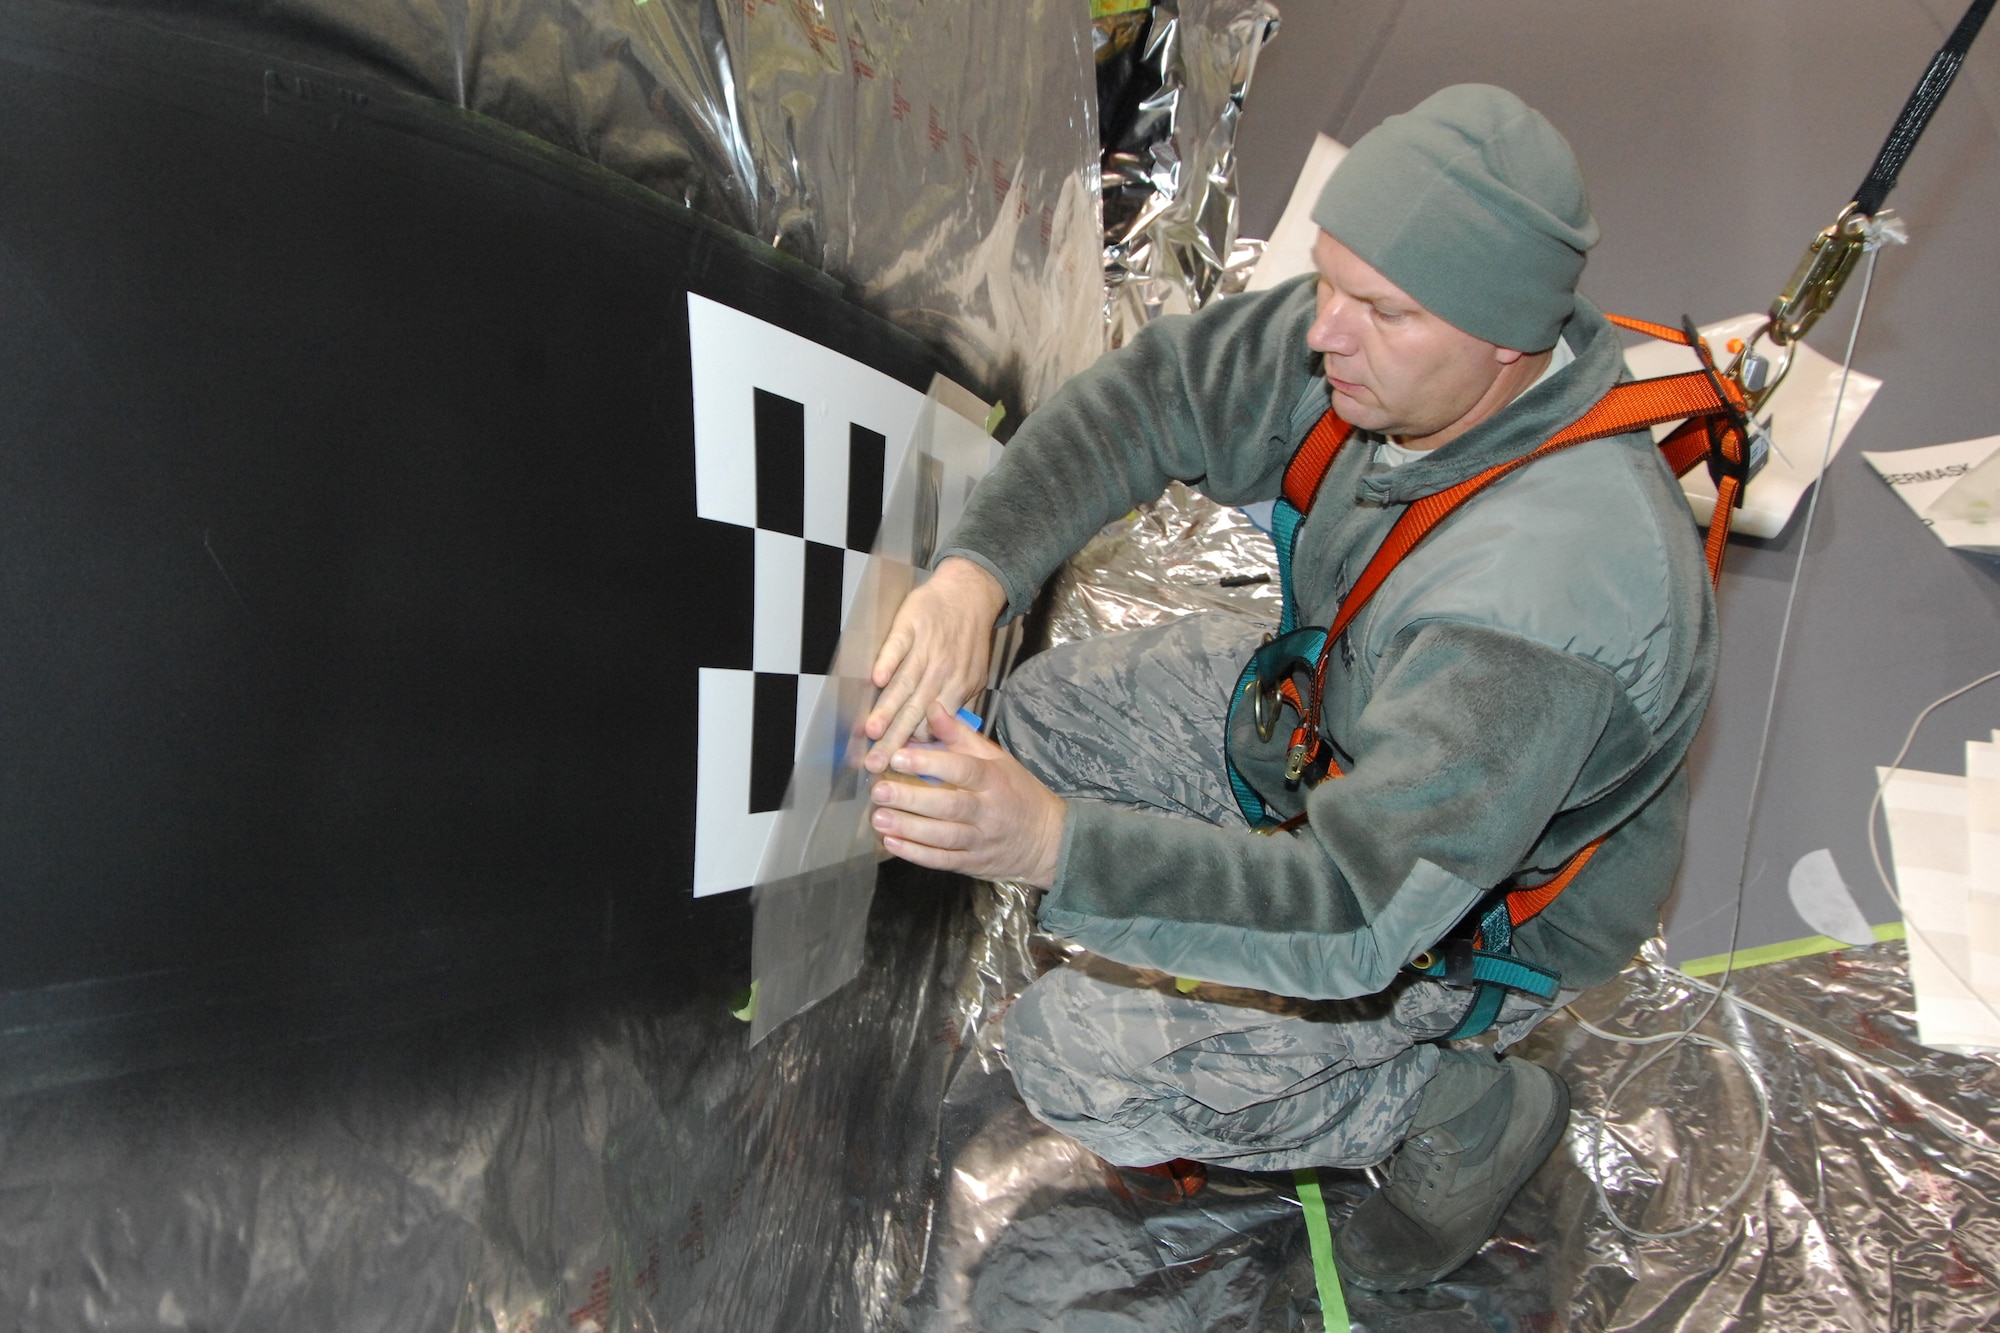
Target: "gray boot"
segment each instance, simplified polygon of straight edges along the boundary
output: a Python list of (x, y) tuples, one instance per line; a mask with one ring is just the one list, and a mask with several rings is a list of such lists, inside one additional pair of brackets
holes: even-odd
[(1403, 1290), (1431, 1284), (1463, 1265), (1494, 1232), (1508, 1203), (1554, 1149), (1566, 1129), (1569, 1101), (1566, 1085), (1556, 1074), (1530, 1062), (1445, 1051), (1445, 1062), (1425, 1092), (1410, 1133), (1391, 1161), (1388, 1184), (1354, 1211), (1336, 1238), (1341, 1275), (1362, 1286), (1379, 1290)]

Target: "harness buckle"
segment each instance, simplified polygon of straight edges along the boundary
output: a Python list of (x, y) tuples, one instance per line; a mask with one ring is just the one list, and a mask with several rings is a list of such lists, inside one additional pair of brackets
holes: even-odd
[(1430, 948), (1418, 954), (1406, 965), (1411, 972), (1432, 978), (1449, 987), (1463, 989), (1481, 984), (1485, 980), (1475, 974), (1479, 951), (1471, 939), (1460, 936), (1439, 941)]
[(1445, 986), (1456, 988), (1469, 988), (1478, 983), (1474, 974), (1475, 962), (1475, 947), (1472, 940), (1460, 937), (1440, 942), (1432, 951), (1442, 970), (1432, 972)]
[(1311, 753), (1309, 744), (1302, 742), (1292, 746), (1288, 754), (1285, 772), (1286, 783), (1296, 783), (1300, 781), (1310, 761)]
[[(1770, 446), (1768, 434), (1763, 427), (1750, 419), (1739, 394), (1733, 396), (1731, 390), (1740, 388), (1735, 381), (1726, 379), (1717, 368), (1709, 349), (1690, 316), (1683, 316), (1683, 331), (1716, 395), (1728, 425), (1721, 428), (1712, 416), (1708, 424), (1707, 470), (1712, 481), (1719, 487), (1726, 476), (1738, 481), (1736, 504), (1742, 506), (1746, 485), (1762, 468), (1768, 457)], [(1724, 429), (1733, 429), (1740, 438), (1743, 457), (1732, 461), (1723, 451)]]

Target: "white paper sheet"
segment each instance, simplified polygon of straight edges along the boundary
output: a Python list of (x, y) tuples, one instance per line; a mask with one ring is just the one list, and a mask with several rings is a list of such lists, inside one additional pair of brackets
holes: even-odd
[(1967, 918), (1973, 989), (1985, 996), (2000, 996), (2000, 743), (1968, 741), (1966, 745), (1968, 845), (1968, 905)]
[[(1744, 504), (1732, 523), (1732, 531), (1767, 538), (1778, 535), (1819, 473), (1822, 459), (1835, 457), (1882, 384), (1878, 378), (1850, 370), (1843, 393), (1839, 364), (1800, 344), (1788, 374), (1760, 411), (1758, 421), (1768, 420), (1774, 450), (1768, 463), (1747, 486)], [(1700, 363), (1691, 349), (1649, 338), (1626, 352), (1626, 362), (1635, 377), (1643, 379), (1695, 369)], [(1762, 313), (1742, 315), (1699, 328), (1719, 363), (1727, 365), (1730, 339), (1749, 339), (1767, 318)], [(1713, 511), (1716, 492), (1704, 466), (1696, 466), (1681, 482), (1698, 522), (1707, 523)], [(1830, 452), (1826, 445), (1836, 399), (1841, 409)], [(1677, 422), (1655, 427), (1655, 439), (1663, 439)]]
[(1348, 151), (1344, 145), (1322, 133), (1317, 135), (1296, 181), (1286, 207), (1245, 287), (1247, 291), (1264, 290), (1312, 269), (1311, 249), (1320, 231), (1310, 215), (1329, 177)]
[(1958, 775), (1879, 769), (1878, 780), (1887, 777), (1883, 800), (1908, 935), (1908, 947), (1920, 1042), (1941, 1050), (2000, 1049), (2000, 989), (1983, 995), (1972, 986), (1973, 965), (1968, 910), (1970, 893), (1967, 779)]
[(1863, 458), (1946, 546), (1986, 555), (2000, 555), (2000, 515), (1977, 509), (1977, 500), (2000, 481), (2000, 435), (1965, 441), (1889, 452), (1863, 452)]
[[(749, 598), (752, 628), (749, 659), (726, 667), (704, 666), (698, 672), (694, 895), (746, 890), (752, 884), (779, 819), (771, 801), (754, 798), (752, 742), (759, 677), (769, 689), (785, 677), (793, 678), (792, 726), (804, 741), (796, 720), (810, 718), (825, 686), (824, 664), (802, 659), (802, 632), (811, 548), (838, 555), (842, 588), (853, 589), (870, 554), (849, 544), (849, 484), (872, 480), (867, 490), (886, 500), (926, 403), (924, 394), (839, 352), (690, 292), (688, 310), (695, 435), (696, 512), (705, 519), (751, 530), (751, 570), (728, 570), (734, 581), (717, 583), (717, 598)], [(796, 412), (798, 455), (785, 475), (797, 474), (800, 509), (777, 526), (761, 520), (759, 466), (759, 400), (788, 402)], [(856, 449), (857, 430), (880, 441), (881, 478), (853, 476), (859, 457), (874, 467), (872, 452)]]

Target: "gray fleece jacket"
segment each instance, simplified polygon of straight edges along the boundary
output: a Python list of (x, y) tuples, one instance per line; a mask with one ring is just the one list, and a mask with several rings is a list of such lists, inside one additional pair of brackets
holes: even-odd
[[(1307, 810), (1306, 829), (1275, 837), (1086, 800), (1071, 801), (1056, 881), (1040, 909), (1043, 925), (1111, 959), (1309, 999), (1372, 994), (1456, 924), (1489, 889), (1521, 872), (1550, 872), (1599, 834), (1612, 835), (1567, 892), (1516, 935), (1516, 951), (1581, 987), (1608, 980), (1652, 933), (1679, 861), (1688, 805), (1684, 759), (1708, 700), (1716, 653), (1714, 607), (1691, 514), (1647, 433), (1639, 432), (1575, 447), (1521, 469), (1463, 506), (1404, 560), (1336, 648), (1322, 723), (1348, 776), (1287, 795), (1281, 780), (1288, 729), (1260, 744), (1246, 717), (1229, 740), (1239, 766), (1280, 815)], [(1026, 609), (1044, 579), (1100, 527), (1179, 478), (1232, 505), (1274, 498), (1294, 449), (1329, 403), (1317, 356), (1305, 346), (1314, 290), (1309, 278), (1157, 323), (1069, 383), (1023, 426), (942, 553), (971, 557), (999, 577), (1015, 614)], [(1461, 437), (1392, 471), (1376, 464), (1369, 436), (1349, 440), (1300, 530), (1292, 564), (1302, 623), (1324, 625), (1405, 504), (1533, 448), (1579, 416), (1626, 374), (1615, 329), (1581, 296), (1563, 334), (1576, 360)]]

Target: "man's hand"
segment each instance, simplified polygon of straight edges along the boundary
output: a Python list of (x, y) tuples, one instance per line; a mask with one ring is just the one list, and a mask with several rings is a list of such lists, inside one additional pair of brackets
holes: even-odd
[(931, 705), (928, 724), (943, 748), (904, 747), (889, 757), (893, 773), (935, 778), (946, 785), (937, 786), (882, 778), (873, 784), (871, 795), (878, 808), (870, 818), (889, 852), (913, 863), (984, 878), (1017, 880), (1045, 888), (1053, 885), (1068, 805), (1001, 748), (961, 722), (939, 702)]
[(913, 590), (899, 607), (871, 672), (872, 683), (883, 692), (864, 722), (864, 734), (875, 743), (863, 762), (869, 773), (883, 773), (891, 755), (915, 733), (932, 704), (941, 702), (949, 715), (986, 684), (995, 621), (1006, 605), (1006, 594), (994, 576), (972, 561), (954, 557), (944, 560), (925, 583)]

